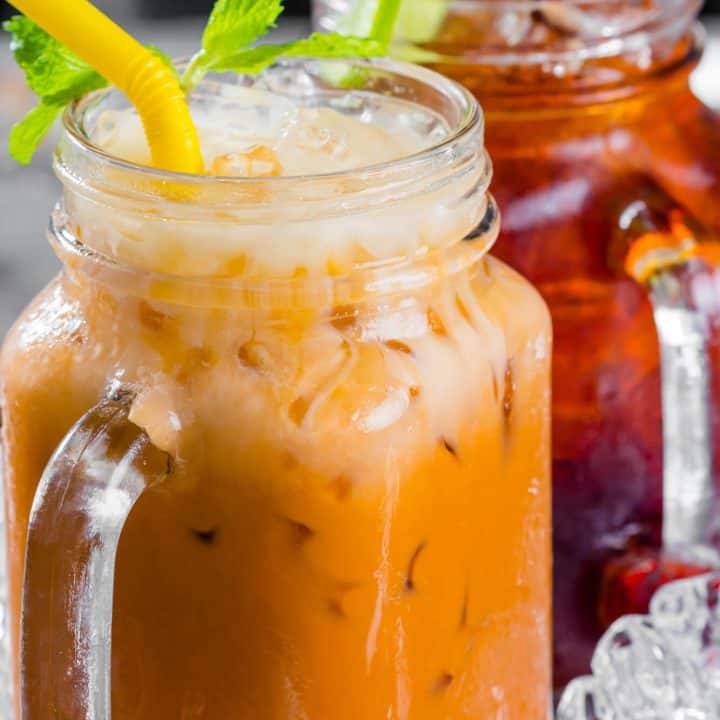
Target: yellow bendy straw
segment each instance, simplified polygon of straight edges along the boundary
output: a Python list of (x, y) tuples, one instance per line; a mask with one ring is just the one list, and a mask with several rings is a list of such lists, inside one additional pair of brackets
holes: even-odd
[(177, 78), (161, 59), (142, 45), (86, 0), (8, 0), (19, 10), (92, 67), (109, 82), (126, 94), (137, 110), (143, 123), (155, 167), (164, 170), (188, 173), (202, 173), (204, 168), (197, 134), (184, 93)]

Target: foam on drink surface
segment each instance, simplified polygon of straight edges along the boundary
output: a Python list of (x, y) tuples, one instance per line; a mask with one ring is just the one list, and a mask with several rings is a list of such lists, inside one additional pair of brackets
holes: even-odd
[[(246, 177), (299, 176), (340, 172), (391, 161), (420, 151), (429, 142), (410, 128), (387, 128), (346, 114), (332, 107), (304, 106), (288, 98), (266, 91), (226, 84), (210, 101), (193, 104), (193, 116), (199, 132), (206, 172), (210, 175)], [(100, 118), (94, 140), (106, 153), (143, 165), (150, 165), (150, 152), (140, 120), (134, 110), (115, 111), (107, 110)]]
[[(410, 157), (447, 139), (450, 130), (438, 115), (409, 101), (357, 91), (337, 95), (287, 94), (261, 87), (217, 83), (192, 97), (191, 108), (199, 132), (207, 176), (226, 178), (305, 178), (304, 182), (320, 179), (325, 183), (322, 190), (308, 190), (309, 196), (293, 196), (289, 185), (238, 184), (234, 182), (214, 186), (214, 202), (202, 219), (174, 221), (183, 210), (158, 202), (154, 210), (129, 206), (122, 214), (78, 201), (71, 211), (96, 249), (132, 264), (156, 271), (200, 275), (258, 277), (272, 276), (295, 277), (307, 274), (343, 275), (357, 268), (426, 253), (434, 248), (456, 242), (478, 223), (484, 211), (483, 201), (456, 202), (463, 192), (449, 183), (438, 190), (399, 202), (387, 192), (365, 207), (357, 208), (348, 204), (348, 188), (364, 182), (346, 173)], [(86, 128), (92, 142), (108, 154), (141, 165), (150, 165), (150, 153), (140, 120), (133, 109), (116, 109), (99, 107), (91, 127)], [(335, 202), (332, 212), (311, 210), (310, 203)], [(256, 195), (239, 201), (236, 193), (245, 191)], [(369, 189), (378, 191), (380, 180), (370, 182)], [(286, 214), (285, 201), (295, 203)], [(468, 191), (475, 180), (468, 178)]]

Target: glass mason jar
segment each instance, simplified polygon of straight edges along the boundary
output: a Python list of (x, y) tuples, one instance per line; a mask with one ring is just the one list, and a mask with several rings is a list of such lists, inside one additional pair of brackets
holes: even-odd
[[(115, 718), (400, 719), (543, 716), (548, 709), (550, 678), (549, 314), (528, 282), (487, 253), (498, 233), (498, 213), (487, 191), (490, 175), (480, 110), (469, 92), (427, 70), (393, 63), (357, 64), (292, 61), (240, 82), (297, 101), (336, 109), (371, 123), (412, 123), (426, 131), (429, 149), (382, 165), (332, 174), (296, 177), (222, 178), (170, 175), (111, 158), (89, 142), (105, 108), (122, 102), (114, 93), (94, 95), (69, 110), (55, 161), (64, 192), (51, 220), (50, 239), (65, 268), (13, 326), (1, 355), (15, 679), (23, 720), (53, 716), (106, 720), (111, 705)], [(209, 80), (193, 96), (194, 104), (217, 101), (235, 77)], [(337, 90), (326, 78), (350, 71), (357, 87)]]
[[(553, 385), (554, 580), (555, 678), (559, 685), (588, 670), (590, 654), (603, 629), (621, 613), (644, 611), (653, 588), (668, 578), (690, 574), (717, 562), (716, 554), (674, 552), (690, 546), (701, 547), (713, 533), (709, 513), (716, 484), (710, 440), (720, 434), (720, 374), (708, 371), (719, 350), (717, 276), (708, 270), (717, 260), (716, 239), (720, 224), (720, 119), (691, 93), (689, 77), (701, 56), (703, 35), (696, 23), (700, 3), (695, 0), (513, 2), (469, 0), (429, 0), (420, 6), (406, 1), (401, 14), (398, 50), (463, 83), (480, 99), (487, 119), (487, 145), (495, 167), (494, 193), (504, 218), (498, 255), (533, 281), (549, 305), (555, 330)], [(330, 30), (348, 10), (347, 1), (316, 2), (316, 23)]]

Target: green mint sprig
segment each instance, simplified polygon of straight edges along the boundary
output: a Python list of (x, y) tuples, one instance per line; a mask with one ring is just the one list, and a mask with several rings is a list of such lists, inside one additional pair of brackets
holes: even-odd
[[(19, 15), (4, 23), (3, 28), (12, 35), (11, 47), (15, 60), (24, 73), (29, 87), (39, 97), (39, 104), (11, 129), (9, 141), (9, 154), (21, 164), (29, 164), (40, 143), (68, 104), (87, 93), (107, 86), (108, 82), (80, 58), (26, 17)], [(169, 66), (173, 68), (172, 61), (157, 48), (149, 49)]]
[(282, 57), (346, 58), (353, 57), (372, 57), (386, 55), (386, 50), (383, 45), (370, 39), (344, 36), (334, 33), (330, 34), (314, 33), (307, 38), (283, 44), (269, 44), (238, 50), (225, 57), (220, 56), (200, 67), (189, 67), (191, 74), (184, 75), (183, 86), (190, 88), (195, 87), (204, 74), (209, 71), (232, 71), (244, 74), (257, 74), (274, 63), (278, 59)]
[(11, 156), (22, 164), (28, 164), (39, 144), (68, 103), (84, 94), (107, 85), (106, 81), (89, 66), (26, 17), (17, 16), (4, 23), (3, 28), (12, 35), (11, 48), (16, 62), (24, 72), (29, 87), (39, 98), (39, 104), (11, 130), (9, 143)]
[[(283, 0), (216, 0), (202, 38), (202, 49), (193, 58), (182, 78), (183, 88), (190, 93), (209, 71), (231, 71), (247, 74), (257, 74), (281, 57), (347, 58), (381, 56), (386, 54), (401, 0), (378, 0), (369, 37), (361, 37), (334, 33), (328, 34), (315, 33), (306, 38), (282, 44), (266, 44), (250, 47), (276, 26), (276, 21), (283, 11)], [(12, 37), (11, 47), (16, 61), (24, 72), (29, 86), (39, 98), (39, 104), (11, 130), (9, 147), (11, 156), (23, 165), (29, 163), (42, 140), (67, 105), (87, 93), (108, 86), (107, 81), (73, 53), (26, 17), (16, 16), (2, 26)], [(156, 48), (149, 48), (171, 67), (171, 60)]]
[[(374, 36), (367, 38), (331, 33), (327, 34), (315, 33), (307, 38), (280, 44), (264, 44), (257, 47), (248, 47), (276, 26), (276, 21), (284, 9), (281, 0), (217, 0), (210, 17), (202, 38), (202, 49), (194, 56), (183, 77), (183, 84), (186, 89), (193, 89), (209, 71), (229, 71), (247, 74), (257, 74), (281, 57), (306, 57), (329, 58), (369, 57), (385, 55), (387, 51), (387, 44), (377, 40)], [(381, 0), (382, 7), (400, 0)]]

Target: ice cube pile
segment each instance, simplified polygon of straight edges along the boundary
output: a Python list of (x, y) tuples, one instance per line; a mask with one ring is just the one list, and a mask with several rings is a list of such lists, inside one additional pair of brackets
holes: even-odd
[(592, 662), (593, 675), (575, 680), (566, 690), (558, 709), (557, 720), (718, 720), (720, 716), (720, 573), (671, 583), (660, 589), (652, 600), (649, 616), (627, 616), (614, 623), (597, 646)]
[[(409, 103), (388, 99), (373, 103), (367, 95), (351, 92), (328, 101), (328, 106), (315, 105), (305, 96), (291, 97), (258, 84), (254, 88), (227, 83), (212, 86), (213, 92), (197, 92), (192, 101), (193, 117), (198, 128), (206, 171), (215, 176), (262, 177), (295, 176), (339, 172), (391, 161), (414, 153), (445, 138), (449, 132), (437, 118)], [(96, 126), (91, 132), (92, 139), (109, 154), (144, 165), (150, 164), (150, 152), (140, 119), (133, 108), (106, 110), (99, 116)], [(431, 132), (427, 132), (425, 125), (434, 122)], [(413, 121), (419, 114), (425, 122)], [(302, 76), (295, 72), (295, 80)]]

